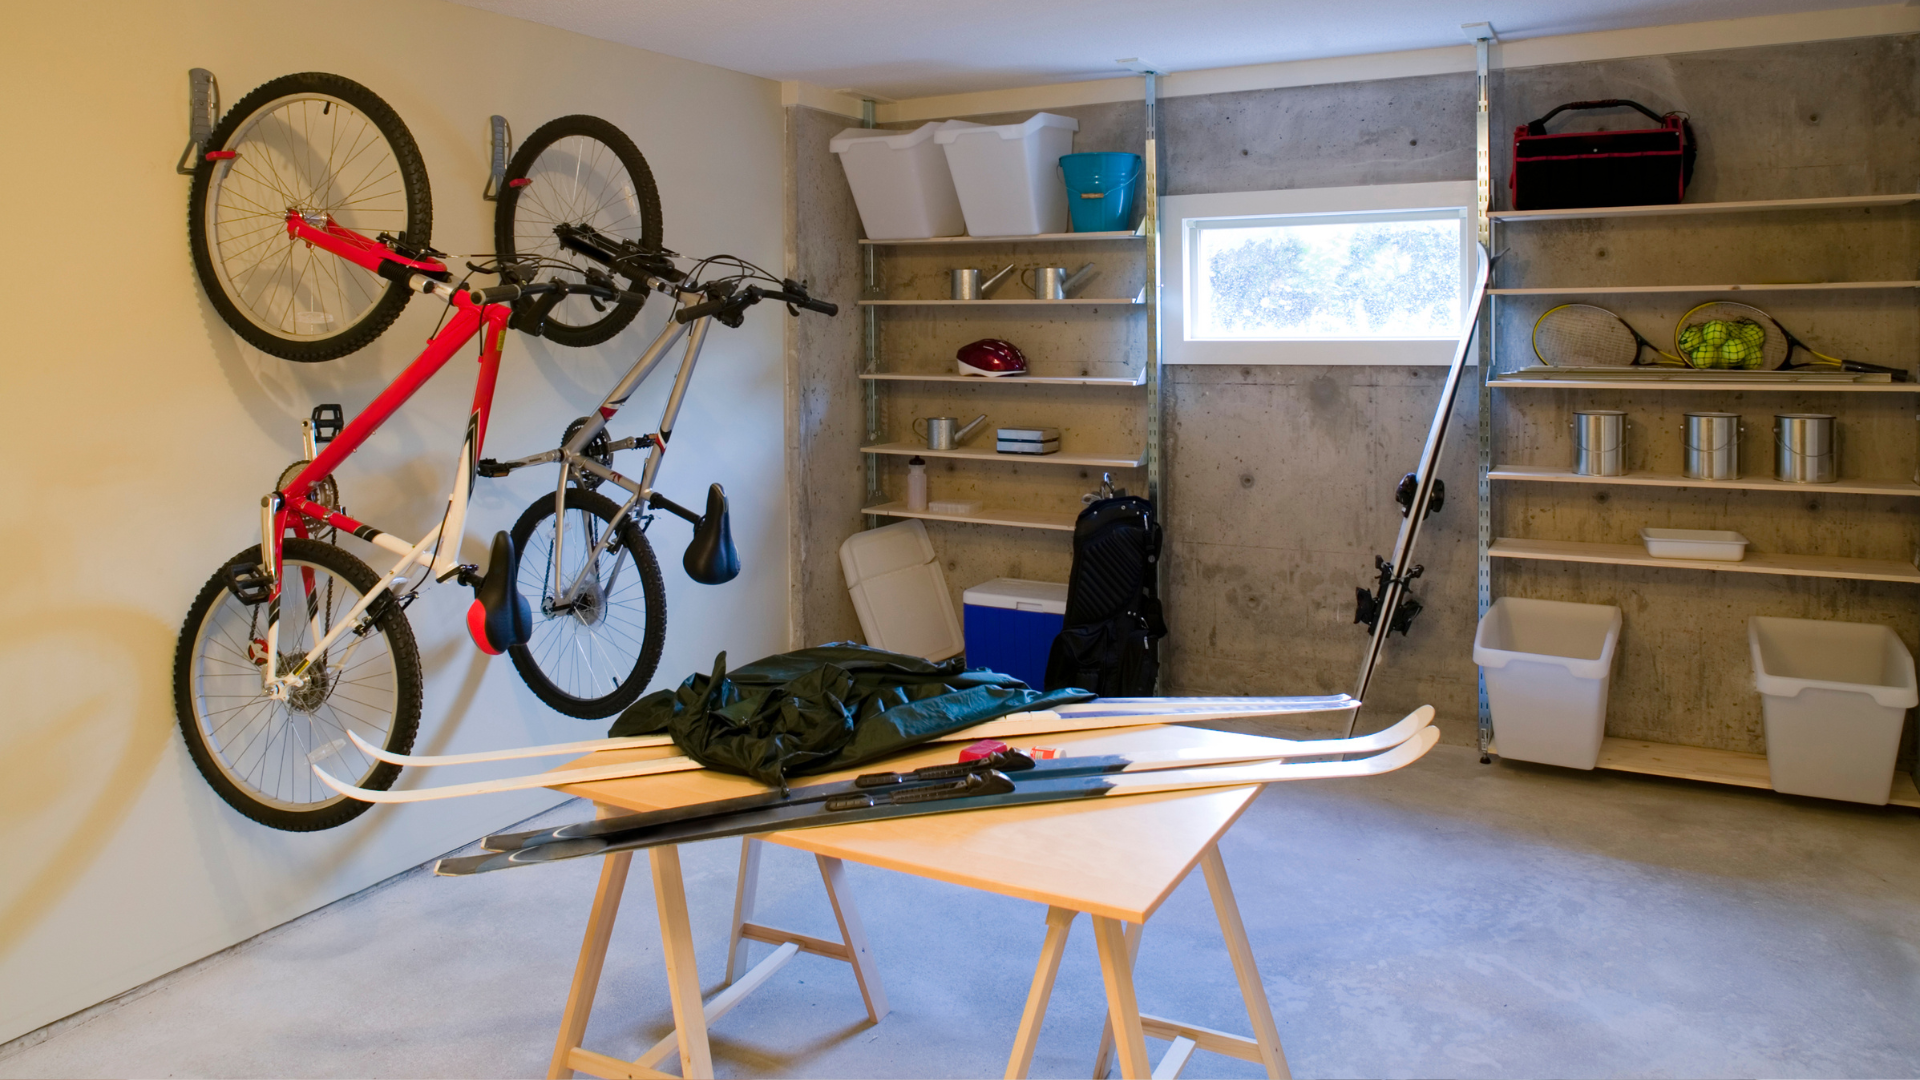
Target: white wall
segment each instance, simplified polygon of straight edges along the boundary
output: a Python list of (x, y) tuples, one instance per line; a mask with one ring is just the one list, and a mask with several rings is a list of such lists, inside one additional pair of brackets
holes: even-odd
[[(303, 70), (333, 71), (364, 83), (398, 109), (424, 152), (434, 189), (436, 246), (459, 253), (490, 249), (492, 204), (481, 201), (488, 115), (506, 114), (520, 136), (566, 112), (598, 113), (628, 131), (648, 158), (662, 191), (668, 245), (688, 253), (732, 252), (777, 269), (782, 255), (782, 119), (777, 84), (431, 0), (172, 0), (158, 4), (65, 2), (12, 8), (0, 41), (0, 83), (13, 159), (0, 174), (0, 219), (9, 238), (0, 405), (0, 694), (0, 1040), (9, 1039), (386, 877), (549, 804), (546, 793), (375, 810), (339, 830), (303, 835), (272, 831), (242, 818), (213, 796), (184, 753), (169, 698), (177, 629), (195, 592), (219, 564), (257, 539), (257, 500), (298, 450), (298, 421), (316, 402), (341, 401), (351, 415), (412, 357), (438, 313), (419, 299), (374, 347), (331, 364), (295, 365), (243, 347), (209, 307), (193, 274), (184, 227), (189, 179), (172, 171), (184, 143), (188, 67), (213, 69), (228, 104), (270, 77)], [(656, 687), (708, 666), (722, 647), (739, 663), (785, 646), (786, 567), (781, 330), (773, 308), (736, 331), (716, 327), (661, 478), (664, 491), (696, 506), (709, 480), (727, 485), (745, 573), (720, 589), (693, 585), (678, 568), (689, 529), (667, 517), (651, 533), (665, 569), (672, 622)], [(419, 750), (441, 752), (595, 735), (606, 726), (563, 718), (536, 702), (504, 658), (489, 660), (468, 643), (459, 618), (470, 595), (441, 585), (410, 610), (428, 674)], [(473, 363), (457, 358), (339, 474), (349, 511), (382, 527), (417, 536), (438, 519), (471, 394)], [(488, 449), (500, 457), (552, 447), (567, 420), (590, 409), (663, 317), (652, 304), (642, 324), (597, 350), (558, 350), (516, 334), (509, 340)], [(552, 479), (546, 474), (482, 483), (468, 528), (470, 558)], [(671, 375), (647, 385), (616, 435), (651, 429)]]

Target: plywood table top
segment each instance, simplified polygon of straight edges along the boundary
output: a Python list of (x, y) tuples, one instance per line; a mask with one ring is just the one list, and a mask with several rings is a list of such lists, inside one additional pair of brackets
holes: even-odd
[[(867, 822), (769, 834), (761, 838), (788, 847), (1131, 922), (1144, 922), (1258, 794), (1257, 785), (1182, 793), (1132, 796)], [(757, 793), (766, 789), (749, 778), (705, 770), (561, 786), (559, 790), (620, 810), (649, 811)], [(1058, 746), (1073, 756), (1191, 748), (1253, 753), (1278, 739), (1173, 725), (1033, 736), (1019, 745)], [(852, 770), (802, 778), (800, 784), (827, 782), (882, 769), (904, 770), (956, 760), (962, 743), (938, 743), (900, 757)], [(667, 749), (599, 753), (565, 767), (667, 756), (676, 751)]]

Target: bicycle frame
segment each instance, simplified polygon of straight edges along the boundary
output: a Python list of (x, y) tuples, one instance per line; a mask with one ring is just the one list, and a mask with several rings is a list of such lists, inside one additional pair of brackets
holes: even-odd
[[(425, 567), (439, 582), (462, 572), (457, 555), (497, 380), (503, 338), (512, 309), (506, 304), (477, 304), (467, 292), (446, 284), (447, 270), (439, 263), (405, 257), (328, 219), (319, 222), (289, 211), (287, 221), (288, 234), (391, 280), (404, 281), (410, 289), (440, 298), (454, 310), (414, 361), (303, 468), (290, 483), (261, 500), (263, 570), (271, 582), (262, 677), (267, 695), (283, 700), (306, 681), (306, 673), (348, 631), (364, 637), (370, 608), (393, 595), (393, 588), (415, 566)], [(309, 499), (313, 485), (330, 474), (477, 334), (482, 337), (475, 391), (463, 441), (461, 462), (440, 525), (413, 544)], [(314, 646), (285, 674), (275, 672), (280, 614), (282, 543), (288, 529), (307, 537), (309, 521), (341, 529), (399, 556), (398, 562), (329, 631), (313, 627)], [(354, 649), (350, 647), (335, 667), (345, 667)]]
[[(699, 517), (658, 495), (653, 486), (712, 321), (704, 316), (686, 325), (672, 318), (588, 418), (587, 422), (561, 448), (500, 464), (506, 470), (555, 462), (563, 464), (555, 495), (555, 535), (546, 601), (557, 611), (569, 608), (587, 583), (599, 559), (618, 535), (618, 528), (642, 503), (663, 508), (697, 523)], [(638, 481), (631, 479), (583, 453), (586, 446), (603, 431), (647, 376), (653, 372), (684, 335), (686, 348), (656, 432), (611, 443), (608, 452), (645, 446), (649, 452)], [(562, 557), (565, 525), (565, 492), (575, 469), (621, 487), (629, 496), (609, 525), (588, 550), (579, 575), (570, 583), (563, 581)], [(702, 293), (676, 290), (678, 299), (686, 304), (704, 298)], [(660, 290), (659, 282), (649, 278), (648, 286)]]

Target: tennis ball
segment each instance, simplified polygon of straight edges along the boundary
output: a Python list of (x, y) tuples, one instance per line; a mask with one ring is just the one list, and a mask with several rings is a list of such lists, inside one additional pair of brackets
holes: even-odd
[(1682, 329), (1678, 343), (1681, 351), (1696, 368), (1726, 370), (1752, 370), (1763, 365), (1766, 335), (1763, 327), (1749, 319), (1723, 320), (1718, 319)]

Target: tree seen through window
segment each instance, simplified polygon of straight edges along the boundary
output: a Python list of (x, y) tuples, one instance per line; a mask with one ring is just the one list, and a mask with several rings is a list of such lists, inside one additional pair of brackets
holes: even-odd
[(1203, 228), (1197, 231), (1199, 277), (1193, 337), (1257, 339), (1404, 337), (1443, 337), (1459, 332), (1460, 221), (1452, 217), (1440, 219)]

